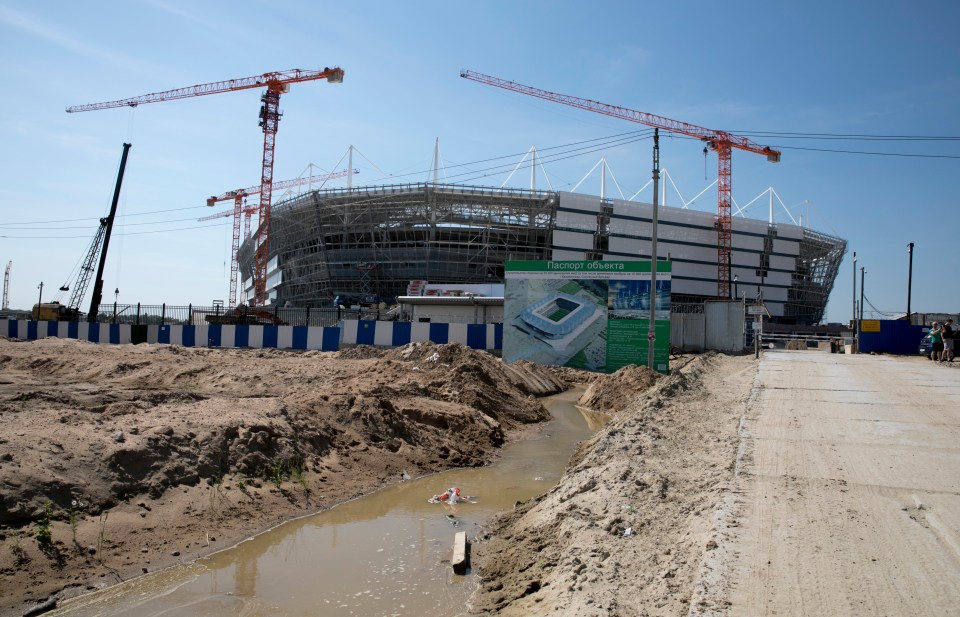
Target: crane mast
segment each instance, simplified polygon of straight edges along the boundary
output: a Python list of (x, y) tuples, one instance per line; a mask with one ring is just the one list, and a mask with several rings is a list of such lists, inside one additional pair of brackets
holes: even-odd
[(723, 131), (706, 128), (657, 115), (577, 97), (548, 91), (464, 69), (459, 76), (473, 81), (628, 121), (634, 122), (703, 140), (718, 154), (718, 206), (716, 219), (718, 255), (717, 297), (725, 300), (730, 298), (730, 277), (732, 246), (732, 148), (765, 155), (769, 162), (780, 162), (781, 151), (753, 143), (750, 139)]
[(8, 261), (5, 270), (2, 299), (2, 305), (0, 305), (0, 309), (5, 311), (9, 309), (9, 282), (12, 265), (12, 261)]
[(322, 70), (309, 70), (293, 69), (288, 71), (272, 72), (245, 78), (215, 82), (107, 102), (73, 106), (66, 109), (68, 113), (91, 111), (121, 107), (136, 107), (143, 104), (257, 88), (267, 88), (261, 98), (260, 123), (264, 133), (258, 229), (254, 269), (254, 305), (266, 304), (266, 273), (269, 257), (269, 222), (272, 190), (275, 138), (280, 117), (279, 102), (281, 93), (289, 91), (289, 84), (321, 79), (325, 79), (330, 83), (342, 83), (344, 72), (340, 67), (326, 68)]

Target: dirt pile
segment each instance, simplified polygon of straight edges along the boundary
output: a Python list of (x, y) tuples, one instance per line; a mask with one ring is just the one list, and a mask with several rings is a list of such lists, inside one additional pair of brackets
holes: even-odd
[[(0, 439), (0, 571), (6, 591), (0, 595), (0, 611), (28, 598), (39, 600), (68, 583), (81, 590), (213, 550), (287, 518), (339, 503), (400, 479), (457, 466), (486, 464), (513, 430), (550, 417), (535, 396), (562, 391), (567, 386), (553, 374), (534, 365), (505, 365), (498, 359), (459, 345), (418, 344), (387, 351), (359, 347), (335, 353), (189, 348), (150, 345), (110, 346), (60, 339), (29, 342), (0, 341), (0, 420), (5, 428)], [(48, 507), (53, 540), (48, 544), (35, 541)]]
[(505, 615), (687, 615), (702, 555), (716, 546), (710, 517), (723, 487), (732, 480), (738, 442), (738, 424), (753, 381), (756, 365), (751, 357), (728, 357), (711, 354), (699, 357), (665, 378), (654, 379), (655, 385), (645, 392), (627, 391), (622, 384), (629, 376), (644, 377), (634, 369), (597, 379), (592, 389), (595, 395), (624, 388), (621, 400), (631, 400), (613, 412), (610, 424), (579, 449), (561, 482), (543, 498), (523, 504), (491, 523), (491, 531), (474, 545), (474, 563), (483, 582), (473, 601), (472, 613)]
[(636, 399), (638, 393), (644, 392), (651, 388), (663, 375), (644, 366), (628, 365), (607, 376), (603, 376), (595, 379), (580, 398), (578, 404), (594, 411), (609, 413), (623, 409)]

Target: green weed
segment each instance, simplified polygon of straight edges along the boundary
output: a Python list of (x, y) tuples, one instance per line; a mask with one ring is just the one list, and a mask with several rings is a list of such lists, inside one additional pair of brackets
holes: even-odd
[(42, 548), (50, 545), (52, 541), (52, 534), (50, 521), (53, 505), (48, 499), (44, 504), (43, 509), (43, 513), (37, 522), (38, 527), (35, 536), (38, 543)]

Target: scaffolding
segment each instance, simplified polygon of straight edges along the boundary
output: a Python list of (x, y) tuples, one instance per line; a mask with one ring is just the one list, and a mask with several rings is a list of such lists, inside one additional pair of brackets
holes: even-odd
[[(561, 197), (557, 192), (426, 183), (314, 190), (275, 205), (271, 213), (270, 258), (276, 269), (267, 273), (271, 304), (300, 308), (330, 306), (337, 295), (378, 296), (388, 303), (407, 293), (412, 281), (431, 281), (449, 284), (478, 284), (503, 283), (506, 260), (549, 260), (554, 258), (554, 230), (566, 229), (557, 217)], [(782, 316), (782, 323), (815, 324), (821, 320), (848, 243), (844, 240), (803, 228)], [(585, 259), (624, 258), (608, 254), (609, 204), (600, 203), (592, 250), (584, 250)], [(768, 230), (759, 253), (758, 277), (766, 277), (777, 233)], [(240, 249), (239, 262), (243, 278), (249, 282), (253, 272), (253, 240), (247, 240)], [(674, 291), (675, 306), (700, 304), (713, 298)], [(682, 262), (674, 266), (674, 276), (682, 276)]]
[(784, 307), (784, 323), (803, 324), (816, 324), (822, 321), (828, 299), (839, 271), (840, 265), (847, 248), (847, 241), (805, 228), (799, 245), (800, 249), (788, 294), (788, 299)]
[[(550, 258), (555, 211), (556, 194), (547, 192), (427, 183), (313, 191), (274, 206), (271, 218), (270, 253), (281, 264), (282, 276), (275, 301), (297, 306), (326, 306), (337, 294), (375, 294), (386, 299), (405, 294), (411, 280), (430, 280), (468, 284), (502, 282), (505, 260), (541, 260)], [(252, 276), (252, 247), (249, 241), (241, 249), (239, 259), (244, 278)]]

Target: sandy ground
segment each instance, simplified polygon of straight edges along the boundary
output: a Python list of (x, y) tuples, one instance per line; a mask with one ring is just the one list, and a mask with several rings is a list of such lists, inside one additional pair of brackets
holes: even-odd
[(569, 387), (558, 374), (530, 364), (506, 365), (496, 358), (458, 345), (419, 344), (386, 351), (360, 347), (334, 353), (263, 350), (219, 350), (156, 345), (112, 346), (60, 339), (0, 342), (0, 595), (0, 615), (19, 615), (45, 600), (70, 597), (219, 550), (288, 519), (321, 510), (393, 483), (456, 466), (477, 466), (491, 462), (503, 442), (550, 416), (537, 398)]
[[(686, 615), (704, 554), (717, 546), (712, 512), (733, 482), (739, 441), (738, 428), (755, 379), (756, 361), (750, 356), (730, 357), (706, 353), (658, 380), (648, 390), (618, 388), (610, 391), (612, 421), (591, 440), (582, 444), (562, 481), (544, 497), (518, 506), (490, 524), (490, 532), (472, 547), (482, 584), (472, 603), (471, 613), (509, 616), (552, 615)], [(586, 391), (580, 402), (598, 404), (599, 383)]]
[(761, 360), (707, 355), (697, 358), (615, 412), (613, 421), (585, 445), (556, 489), (499, 517), (475, 547), (475, 564), (484, 580), (470, 612), (497, 615), (733, 616), (959, 615), (960, 599), (960, 365), (934, 365), (925, 359), (844, 355), (804, 350), (765, 352)]
[(725, 610), (712, 613), (725, 615), (912, 616), (960, 615), (960, 365), (935, 365), (923, 358), (782, 353), (766, 353), (760, 366), (756, 397), (744, 421), (744, 472), (740, 478), (743, 491), (732, 508), (737, 525), (720, 544), (732, 547), (722, 570), (726, 585), (717, 588)]
[[(548, 417), (537, 398), (576, 383), (588, 386), (579, 404), (610, 416), (610, 422), (579, 447), (560, 483), (547, 494), (500, 515), (472, 542), (473, 569), (481, 582), (468, 610), (473, 614), (582, 616), (957, 615), (960, 580), (960, 364), (936, 366), (923, 359), (840, 355), (811, 350), (765, 352), (762, 359), (707, 354), (675, 360), (666, 378), (633, 366), (609, 376), (503, 362), (457, 345), (414, 345), (386, 351), (360, 347), (335, 353), (190, 349), (166, 346), (119, 347), (50, 339), (33, 342), (0, 341), (0, 615), (18, 615), (50, 598), (69, 597), (220, 549), (289, 518), (312, 513), (408, 477), (492, 461), (499, 446)], [(50, 512), (50, 542), (43, 542), (45, 509)]]

